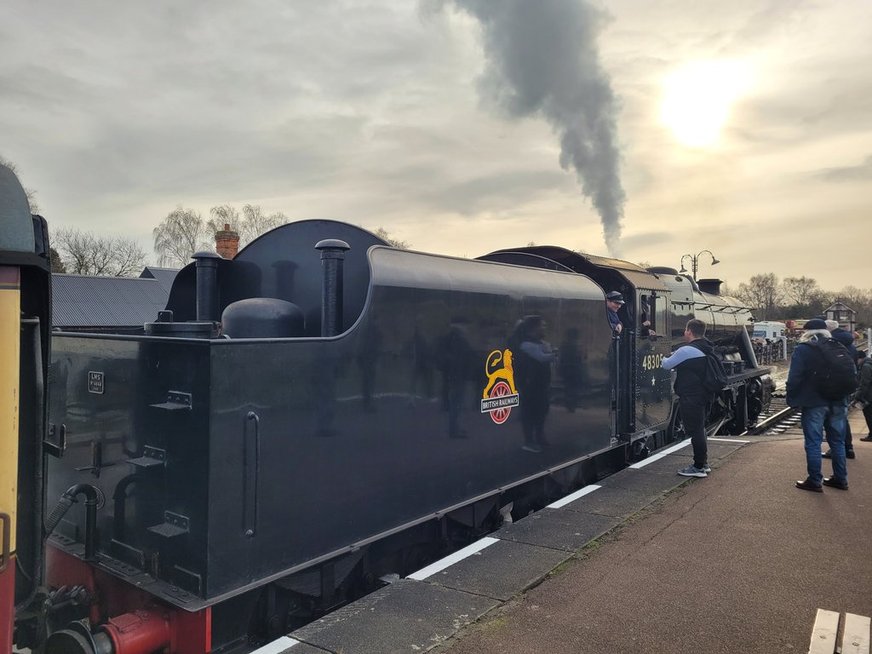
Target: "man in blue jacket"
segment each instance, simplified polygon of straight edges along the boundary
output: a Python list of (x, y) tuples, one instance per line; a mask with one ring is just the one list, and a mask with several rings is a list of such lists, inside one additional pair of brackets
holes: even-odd
[(661, 366), (668, 370), (677, 369), (674, 390), (679, 399), (679, 409), (686, 434), (690, 436), (694, 459), (693, 463), (677, 473), (683, 476), (706, 478), (711, 469), (707, 462), (707, 444), (705, 430), (705, 420), (708, 404), (712, 398), (703, 387), (706, 365), (705, 355), (713, 351), (713, 345), (704, 337), (706, 326), (702, 320), (690, 319), (687, 324), (684, 333), (685, 344), (678, 348), (673, 354), (662, 361)]
[[(815, 364), (818, 360), (818, 353), (813, 349), (818, 343), (831, 337), (824, 320), (812, 319), (805, 324), (803, 334), (792, 355), (786, 388), (788, 406), (801, 409), (801, 422), (804, 436), (807, 465), (807, 478), (794, 484), (800, 489), (815, 492), (822, 492), (822, 485), (848, 490), (845, 444), (846, 405), (844, 400), (827, 400), (817, 392), (814, 381)], [(833, 476), (826, 478), (822, 476), (821, 467), (822, 463), (821, 450), (825, 425), (827, 429), (827, 439), (831, 449)]]
[[(857, 350), (854, 344), (854, 337), (852, 333), (840, 327), (838, 322), (834, 320), (826, 320), (826, 326), (831, 335), (832, 339), (843, 345), (847, 350), (856, 366), (857, 364)], [(846, 458), (851, 459), (856, 458), (853, 442), (852, 434), (849, 421), (846, 420), (845, 427), (845, 444)], [(822, 456), (825, 458), (832, 458), (831, 450), (827, 450)], [(825, 434), (829, 436), (829, 430), (825, 430)], [(850, 399), (846, 398), (846, 405)]]

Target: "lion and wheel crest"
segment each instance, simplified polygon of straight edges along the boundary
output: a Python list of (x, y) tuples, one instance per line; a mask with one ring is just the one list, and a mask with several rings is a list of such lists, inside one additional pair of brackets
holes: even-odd
[(482, 393), (481, 412), (490, 414), (491, 419), (497, 424), (504, 424), (511, 413), (511, 408), (519, 405), (519, 398), (514, 381), (513, 355), (510, 349), (492, 351), (488, 356), (485, 363), (485, 373), (488, 381)]

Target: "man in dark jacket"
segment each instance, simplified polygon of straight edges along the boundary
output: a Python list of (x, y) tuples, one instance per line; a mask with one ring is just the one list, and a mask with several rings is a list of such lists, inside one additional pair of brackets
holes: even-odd
[(834, 320), (826, 320), (827, 329), (830, 331), (832, 338), (843, 345), (848, 351), (852, 358), (856, 364), (857, 358), (857, 350), (854, 343), (854, 335), (849, 331), (839, 326), (838, 322)]
[(623, 327), (622, 322), (618, 314), (618, 312), (625, 303), (623, 296), (619, 291), (611, 291), (606, 296), (606, 301), (607, 315), (612, 331), (616, 334), (621, 334)]
[(867, 436), (861, 438), (860, 441), (872, 442), (872, 358), (868, 357), (866, 353), (862, 351), (858, 351), (859, 381), (859, 386), (852, 399), (855, 402), (862, 403), (864, 417), (866, 421), (868, 432)]
[(551, 365), (556, 355), (550, 344), (545, 339), (546, 324), (542, 316), (530, 315), (523, 318), (516, 327), (516, 336), (511, 337), (510, 342), (519, 341), (515, 362), (515, 379), (518, 391), (522, 399), (520, 406), (521, 420), (524, 437), (522, 449), (528, 452), (540, 453), (546, 443), (544, 431), (545, 420), (549, 411), (550, 397)]
[[(814, 350), (818, 343), (831, 337), (824, 320), (814, 318), (804, 325), (805, 330), (792, 355), (786, 388), (788, 406), (801, 409), (801, 420), (804, 436), (807, 465), (807, 479), (795, 483), (798, 489), (822, 493), (822, 484), (847, 491), (848, 485), (845, 445), (846, 404), (844, 400), (827, 400), (820, 395), (815, 386), (814, 377), (815, 366), (819, 359), (819, 353)], [(833, 475), (826, 479), (821, 472), (821, 448), (825, 424), (828, 430), (827, 439), (832, 452)]]
[(679, 398), (679, 410), (686, 434), (690, 436), (693, 449), (694, 460), (692, 464), (679, 471), (678, 475), (704, 478), (711, 470), (707, 462), (707, 446), (705, 430), (705, 419), (707, 406), (712, 398), (702, 387), (706, 368), (706, 354), (713, 352), (713, 345), (704, 337), (706, 326), (702, 320), (692, 319), (687, 324), (684, 333), (685, 344), (678, 348), (673, 354), (662, 361), (662, 367), (668, 370), (675, 369), (677, 373), (673, 389)]
[[(841, 344), (847, 349), (849, 354), (856, 365), (857, 361), (857, 350), (854, 344), (854, 337), (852, 333), (840, 327), (838, 322), (834, 320), (826, 320), (826, 326), (831, 335), (832, 339)], [(854, 451), (852, 434), (849, 421), (846, 420), (845, 427), (845, 446), (846, 458), (851, 459), (857, 458)], [(827, 450), (822, 456), (825, 458), (832, 458), (831, 450)], [(829, 428), (825, 428), (825, 434), (829, 437)], [(846, 405), (849, 399), (846, 398)]]

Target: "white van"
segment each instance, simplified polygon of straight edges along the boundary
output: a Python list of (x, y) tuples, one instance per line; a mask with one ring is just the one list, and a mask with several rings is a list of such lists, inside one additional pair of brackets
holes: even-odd
[(770, 321), (763, 321), (759, 322), (755, 322), (753, 326), (752, 339), (764, 342), (774, 342), (786, 336), (787, 330), (785, 323)]

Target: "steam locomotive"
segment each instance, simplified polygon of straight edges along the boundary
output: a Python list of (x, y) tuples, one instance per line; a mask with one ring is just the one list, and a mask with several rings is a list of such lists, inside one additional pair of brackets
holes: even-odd
[[(755, 359), (748, 332), (753, 320), (747, 308), (718, 293), (718, 282), (699, 282), (665, 268), (644, 269), (633, 264), (552, 247), (528, 247), (499, 251), (471, 260), (397, 249), (363, 229), (335, 221), (311, 220), (281, 226), (252, 242), (230, 261), (204, 252), (178, 274), (165, 310), (138, 335), (53, 333), (46, 452), (46, 593), (19, 632), (21, 644), (45, 643), (45, 651), (118, 654), (242, 652), (377, 585), (387, 574), (407, 575), (453, 545), (494, 528), (510, 511), (520, 515), (684, 436), (668, 372), (660, 368), (692, 317), (704, 319), (731, 380), (711, 405), (709, 431), (741, 434), (769, 402), (772, 380)], [(525, 438), (524, 413), (535, 403), (519, 369), (517, 327), (534, 315), (557, 353), (548, 370), (541, 438), (532, 448)], [(623, 293), (622, 332), (614, 335), (605, 316), (605, 292)]]

